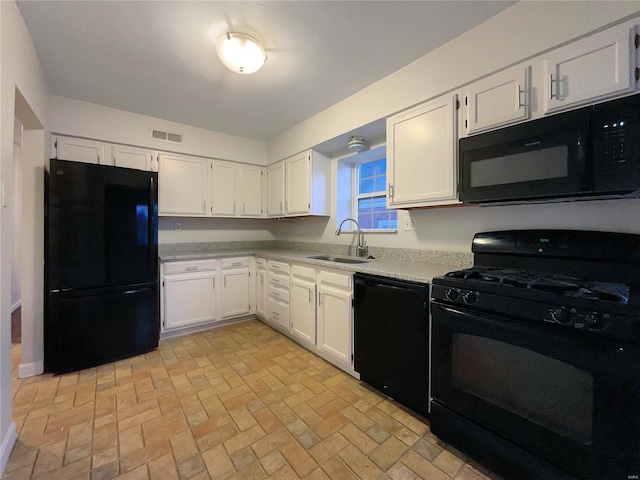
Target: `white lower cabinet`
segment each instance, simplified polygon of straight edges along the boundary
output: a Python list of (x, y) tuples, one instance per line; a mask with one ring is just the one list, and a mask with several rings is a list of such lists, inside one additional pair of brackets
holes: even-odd
[(266, 258), (256, 258), (255, 295), (256, 314), (263, 319), (266, 318), (267, 288)]
[(216, 287), (217, 261), (213, 260), (174, 262), (163, 264), (163, 268), (161, 281), (162, 287), (162, 332), (191, 326), (215, 320), (217, 303)]
[(305, 343), (315, 346), (316, 342), (316, 268), (294, 264), (292, 267), (290, 299), (290, 333)]
[(353, 291), (352, 274), (324, 269), (319, 269), (318, 274), (317, 346), (319, 350), (346, 366), (352, 366), (353, 338)]
[(267, 262), (267, 291), (266, 314), (266, 320), (280, 328), (288, 331), (290, 327), (289, 322), (290, 281), (290, 265), (284, 262), (269, 260)]
[(226, 319), (249, 314), (251, 309), (250, 302), (250, 278), (249, 257), (238, 257), (236, 258), (225, 258), (220, 260), (221, 269), (220, 280), (220, 319)]

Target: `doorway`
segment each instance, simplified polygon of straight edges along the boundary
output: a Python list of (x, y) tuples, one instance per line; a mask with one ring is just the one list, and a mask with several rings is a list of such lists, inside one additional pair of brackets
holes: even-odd
[(14, 121), (13, 154), (13, 194), (12, 203), (13, 225), (13, 236), (11, 274), (11, 344), (21, 344), (21, 339), (22, 328), (21, 321), (22, 314), (21, 301), (21, 267), (20, 252), (22, 224), (22, 150), (23, 128), (22, 122), (16, 117)]

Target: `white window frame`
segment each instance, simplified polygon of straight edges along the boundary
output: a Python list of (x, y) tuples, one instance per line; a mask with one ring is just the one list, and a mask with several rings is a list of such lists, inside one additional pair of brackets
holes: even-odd
[[(352, 165), (352, 218), (358, 219), (358, 199), (366, 199), (376, 197), (384, 197), (386, 201), (387, 193), (388, 193), (386, 188), (381, 191), (364, 194), (359, 194), (359, 182), (358, 167), (364, 164), (374, 162), (384, 158), (386, 160), (386, 148), (384, 153), (378, 156), (373, 157), (354, 162)], [(397, 233), (397, 226), (396, 228), (382, 229), (362, 229), (363, 232), (368, 233)]]

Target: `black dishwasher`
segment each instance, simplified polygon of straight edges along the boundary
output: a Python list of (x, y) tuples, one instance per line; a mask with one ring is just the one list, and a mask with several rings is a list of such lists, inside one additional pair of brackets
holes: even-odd
[(355, 273), (354, 315), (355, 319), (355, 349), (354, 368), (360, 375), (361, 380), (369, 384), (403, 405), (424, 416), (428, 413), (429, 331), (428, 302), (428, 284), (412, 282), (365, 274)]

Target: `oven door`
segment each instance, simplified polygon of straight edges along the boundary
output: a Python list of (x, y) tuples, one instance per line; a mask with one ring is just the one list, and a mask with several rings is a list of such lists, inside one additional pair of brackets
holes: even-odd
[[(640, 362), (638, 350), (595, 339), (590, 339), (543, 325), (525, 323), (432, 303), (432, 393), (434, 405), (439, 405), (499, 438), (560, 469), (583, 478), (602, 480), (606, 479), (635, 478), (640, 472)], [(432, 427), (438, 424), (438, 419), (434, 417)]]
[(590, 173), (589, 118), (588, 113), (580, 111), (567, 113), (461, 139), (459, 143), (460, 201), (473, 203), (511, 201), (582, 195), (591, 192), (593, 181)]

